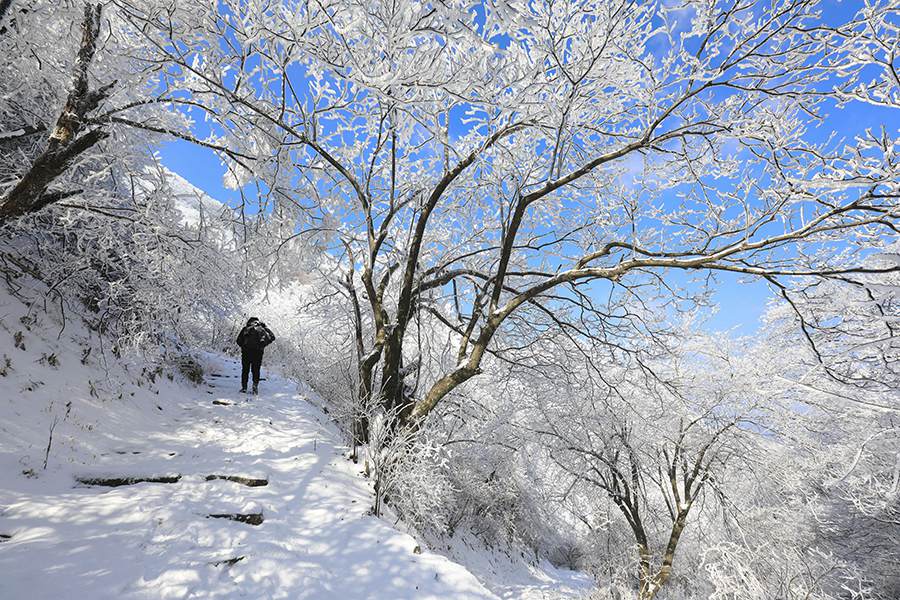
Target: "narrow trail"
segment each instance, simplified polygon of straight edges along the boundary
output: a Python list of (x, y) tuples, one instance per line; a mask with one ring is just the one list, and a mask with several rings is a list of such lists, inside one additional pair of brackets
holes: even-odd
[[(367, 484), (358, 474), (358, 466), (344, 459), (340, 436), (321, 413), (298, 393), (293, 383), (274, 377), (262, 382), (258, 398), (238, 393), (238, 363), (220, 358), (216, 378), (179, 398), (160, 398), (160, 416), (138, 428), (130, 424), (104, 437), (90, 466), (74, 464), (52, 476), (40, 477), (12, 487), (0, 486), (0, 531), (11, 537), (0, 541), (0, 599), (27, 589), (29, 598), (308, 598), (312, 599), (495, 598), (468, 570), (444, 557), (426, 552), (418, 554), (415, 539), (366, 514), (372, 500)], [(136, 482), (145, 477), (169, 482)]]

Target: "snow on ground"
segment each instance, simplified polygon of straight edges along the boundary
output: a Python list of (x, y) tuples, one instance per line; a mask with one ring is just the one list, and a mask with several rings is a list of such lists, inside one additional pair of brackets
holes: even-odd
[(518, 553), (511, 549), (509, 553), (484, 547), (483, 543), (469, 535), (465, 536), (458, 535), (441, 546), (445, 553), (455, 561), (466, 566), (476, 577), (487, 585), (496, 595), (504, 600), (574, 600), (587, 598), (596, 586), (593, 579), (584, 573), (555, 567), (547, 561), (532, 562), (527, 559), (523, 549)]
[[(196, 386), (149, 373), (140, 363), (98, 353), (98, 340), (71, 321), (61, 338), (46, 314), (35, 320), (16, 299), (0, 297), (0, 598), (235, 598), (386, 599), (423, 598), (485, 599), (497, 597), (464, 567), (443, 556), (419, 550), (416, 539), (367, 514), (372, 498), (369, 482), (360, 475), (358, 466), (344, 459), (339, 432), (293, 383), (265, 372), (259, 397), (238, 394), (239, 364), (223, 356), (206, 356), (207, 382)], [(555, 597), (546, 582), (528, 589), (505, 582), (495, 590), (503, 597)], [(140, 483), (110, 487), (78, 483), (78, 478), (179, 478), (175, 483)], [(208, 517), (213, 514), (263, 515), (260, 524)], [(249, 486), (208, 476), (236, 476), (268, 481), (266, 485)], [(45, 469), (44, 462), (51, 426), (54, 434)]]
[[(159, 398), (165, 416), (132, 430), (133, 422), (122, 422), (96, 443), (97, 457), (91, 464), (62, 464), (32, 480), (15, 473), (22, 448), (10, 447), (8, 437), (2, 444), (4, 473), (0, 501), (0, 533), (13, 536), (0, 548), (0, 597), (56, 598), (77, 591), (78, 597), (119, 598), (247, 597), (252, 598), (493, 598), (492, 594), (462, 567), (431, 553), (415, 554), (416, 540), (365, 514), (370, 505), (370, 493), (342, 455), (336, 432), (321, 420), (319, 412), (297, 395), (292, 384), (275, 378), (263, 383), (264, 393), (250, 401), (236, 392), (236, 363), (221, 360), (219, 384), (179, 397)], [(76, 485), (73, 477), (178, 476), (178, 483), (143, 483), (112, 488)], [(226, 480), (205, 481), (208, 475), (231, 475), (267, 479), (268, 486), (249, 487)], [(260, 526), (206, 517), (210, 514), (261, 514), (264, 520)], [(213, 400), (232, 402), (229, 406), (214, 405)], [(233, 564), (221, 562), (243, 557)]]

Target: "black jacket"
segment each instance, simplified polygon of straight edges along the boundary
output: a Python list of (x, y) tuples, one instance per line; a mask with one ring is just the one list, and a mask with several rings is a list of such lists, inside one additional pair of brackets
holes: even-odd
[(271, 330), (261, 321), (256, 320), (249, 323), (240, 331), (236, 341), (239, 346), (244, 350), (261, 350), (274, 341), (275, 337)]

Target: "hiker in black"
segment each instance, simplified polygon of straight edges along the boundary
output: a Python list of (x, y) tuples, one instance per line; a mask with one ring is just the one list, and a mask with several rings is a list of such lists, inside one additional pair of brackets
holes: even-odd
[(242, 351), (242, 361), (241, 392), (247, 392), (248, 376), (252, 368), (253, 380), (253, 386), (252, 390), (254, 394), (258, 394), (258, 385), (260, 377), (260, 371), (264, 348), (276, 339), (271, 330), (261, 321), (255, 317), (251, 317), (240, 332), (236, 340)]

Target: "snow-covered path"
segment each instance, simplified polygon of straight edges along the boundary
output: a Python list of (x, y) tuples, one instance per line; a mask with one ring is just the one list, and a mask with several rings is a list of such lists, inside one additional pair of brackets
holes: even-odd
[[(184, 390), (183, 398), (160, 398), (159, 419), (146, 419), (136, 412), (128, 422), (112, 423), (95, 444), (93, 461), (74, 460), (34, 479), (20, 477), (0, 483), (0, 534), (12, 536), (0, 544), (0, 598), (308, 598), (312, 599), (495, 598), (470, 572), (442, 556), (417, 552), (415, 539), (366, 514), (372, 498), (355, 465), (343, 458), (339, 436), (319, 411), (298, 394), (293, 384), (275, 377), (261, 383), (261, 396), (249, 400), (237, 392), (238, 364), (219, 358), (218, 376), (193, 391), (178, 385), (166, 389)], [(74, 477), (137, 477), (181, 475), (178, 483), (143, 483), (113, 487), (79, 486)], [(267, 479), (268, 485), (251, 487), (222, 479), (207, 481), (209, 475), (238, 476)], [(207, 516), (227, 513), (262, 514), (264, 521), (258, 525)], [(14, 455), (2, 454), (3, 479), (8, 478)]]

